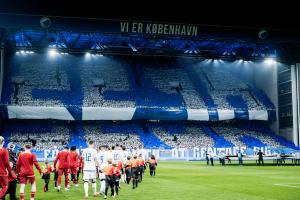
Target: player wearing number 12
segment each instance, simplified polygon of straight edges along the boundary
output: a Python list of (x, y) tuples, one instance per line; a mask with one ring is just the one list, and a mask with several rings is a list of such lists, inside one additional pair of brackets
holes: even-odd
[(95, 148), (94, 150), (94, 141), (88, 141), (89, 147), (83, 150), (82, 154), (83, 160), (83, 176), (84, 186), (85, 198), (88, 198), (89, 185), (89, 181), (91, 181), (93, 190), (94, 196), (99, 196), (99, 193), (97, 193), (96, 176), (97, 172), (96, 174), (97, 167), (95, 166), (99, 166), (98, 158), (97, 157), (97, 152)]

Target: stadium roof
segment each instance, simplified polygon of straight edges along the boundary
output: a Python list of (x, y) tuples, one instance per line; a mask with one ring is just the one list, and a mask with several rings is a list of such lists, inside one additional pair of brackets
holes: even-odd
[[(15, 48), (22, 48), (40, 50), (52, 47), (71, 52), (83, 52), (89, 50), (104, 53), (141, 54), (145, 55), (196, 56), (215, 58), (226, 57), (236, 59), (258, 59), (268, 57), (276, 57), (280, 60), (291, 62), (299, 61), (300, 43), (300, 32), (296, 26), (289, 26), (281, 21), (273, 20), (274, 16), (265, 16), (260, 19), (257, 8), (252, 16), (254, 24), (246, 20), (238, 23), (237, 19), (246, 19), (247, 12), (236, 9), (233, 15), (228, 9), (226, 16), (220, 17), (214, 22), (215, 17), (189, 7), (188, 12), (182, 11), (187, 8), (182, 4), (182, 10), (163, 9), (159, 10), (157, 5), (151, 10), (151, 14), (145, 10), (133, 9), (133, 11), (126, 9), (116, 9), (118, 12), (105, 12), (102, 8), (100, 12), (98, 7), (88, 3), (78, 5), (71, 9), (65, 9), (72, 4), (63, 5), (52, 2), (42, 6), (38, 4), (27, 4), (23, 7), (10, 4), (0, 7), (0, 35), (2, 39), (2, 47)], [(197, 35), (173, 34), (148, 34), (144, 32), (121, 32), (120, 27), (120, 22), (136, 23), (143, 23), (145, 28), (149, 23), (166, 25), (198, 26)], [(41, 29), (39, 21), (44, 15), (48, 15), (53, 24), (47, 29)], [(270, 36), (265, 40), (258, 39), (258, 32), (265, 26)], [(104, 20), (97, 17), (117, 18), (117, 20)], [(83, 8), (89, 9), (87, 13), (80, 12)], [(217, 20), (222, 25), (206, 25), (209, 24), (218, 24)], [(220, 11), (216, 9), (212, 14)], [(146, 14), (140, 16), (141, 12)], [(51, 15), (60, 15), (59, 17)]]

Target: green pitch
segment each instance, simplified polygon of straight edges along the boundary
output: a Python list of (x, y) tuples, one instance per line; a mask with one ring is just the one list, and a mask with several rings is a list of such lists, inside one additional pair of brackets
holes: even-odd
[[(234, 165), (224, 167), (217, 165), (213, 167), (207, 165), (203, 162), (160, 162), (157, 169), (157, 176), (154, 178), (149, 176), (149, 171), (147, 170), (143, 181), (135, 191), (131, 187), (124, 184), (121, 185), (120, 195), (116, 199), (123, 200), (194, 200), (198, 199), (209, 200), (288, 200), (300, 200), (300, 167), (290, 166), (276, 167), (278, 166), (267, 166), (263, 167), (253, 166), (245, 166), (241, 167)], [(66, 192), (63, 190), (59, 193), (54, 190), (53, 176), (49, 187), (50, 191), (46, 193), (43, 192), (43, 182), (37, 174), (37, 189), (36, 200), (79, 200), (84, 199), (82, 180), (79, 188), (72, 187)], [(89, 199), (102, 199), (102, 197), (89, 197)], [(29, 199), (29, 193), (27, 189), (27, 193), (24, 199)], [(99, 181), (96, 186), (99, 187)], [(114, 199), (110, 197), (107, 199)]]

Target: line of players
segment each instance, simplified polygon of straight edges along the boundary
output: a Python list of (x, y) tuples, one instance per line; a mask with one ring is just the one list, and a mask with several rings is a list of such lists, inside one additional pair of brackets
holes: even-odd
[[(100, 195), (97, 191), (96, 180), (98, 176), (100, 180), (100, 192), (106, 200), (108, 193), (108, 189), (110, 188), (112, 197), (118, 196), (120, 185), (120, 181), (124, 181), (129, 185), (132, 178), (133, 189), (137, 188), (139, 182), (142, 182), (144, 172), (146, 168), (147, 164), (142, 153), (126, 151), (126, 147), (108, 147), (100, 146), (98, 152), (94, 147), (94, 142), (89, 140), (89, 147), (83, 150), (81, 157), (82, 158), (80, 163), (83, 163), (83, 173), (84, 189), (85, 197), (88, 197), (88, 192), (89, 182), (93, 183), (92, 184), (93, 192), (94, 197)], [(150, 156), (152, 157), (148, 160), (151, 175), (155, 175), (154, 171), (157, 165), (157, 162), (154, 156)]]
[[(25, 185), (30, 182), (31, 186), (31, 200), (34, 200), (36, 189), (36, 182), (33, 167), (34, 165), (45, 181), (44, 189), (45, 193), (49, 190), (48, 186), (50, 181), (50, 174), (54, 172), (55, 187), (59, 193), (61, 186), (61, 179), (64, 174), (65, 178), (65, 191), (69, 190), (70, 186), (69, 181), (69, 174), (71, 174), (71, 181), (73, 181), (75, 187), (78, 187), (78, 180), (81, 172), (83, 173), (84, 191), (86, 197), (88, 197), (89, 186), (89, 182), (92, 182), (93, 194), (95, 196), (99, 196), (97, 189), (97, 179), (99, 176), (100, 182), (100, 194), (107, 198), (109, 187), (111, 190), (111, 196), (115, 197), (119, 193), (120, 181), (125, 181), (128, 185), (132, 179), (133, 189), (135, 189), (142, 180), (144, 171), (148, 162), (150, 170), (150, 175), (155, 177), (155, 171), (157, 164), (156, 158), (152, 155), (146, 164), (141, 152), (138, 157), (136, 152), (129, 152), (123, 147), (112, 148), (100, 147), (98, 152), (94, 147), (94, 142), (89, 140), (89, 147), (83, 150), (80, 157), (76, 151), (76, 147), (72, 147), (70, 152), (67, 146), (61, 151), (57, 155), (53, 166), (50, 165), (48, 161), (45, 161), (45, 165), (41, 168), (36, 158), (35, 154), (31, 153), (31, 145), (25, 145), (25, 151), (19, 154), (15, 170), (18, 175), (18, 179), (20, 184), (20, 200), (24, 200)], [(4, 200), (6, 192), (9, 190), (9, 183), (17, 178), (9, 162), (9, 158), (8, 151), (3, 147), (4, 143), (4, 138), (0, 136), (0, 200)]]

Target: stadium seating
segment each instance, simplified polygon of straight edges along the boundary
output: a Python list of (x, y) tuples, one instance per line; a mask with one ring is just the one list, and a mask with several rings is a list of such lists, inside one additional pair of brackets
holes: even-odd
[[(9, 121), (4, 123), (2, 134), (6, 140), (22, 146), (27, 142), (36, 141), (35, 150), (42, 150), (56, 146), (60, 149), (64, 143), (84, 148), (89, 139), (95, 140), (97, 145), (108, 145), (113, 141), (117, 144), (122, 144), (130, 148), (159, 148), (164, 149), (202, 147), (231, 147), (235, 146), (260, 147), (268, 146), (278, 148), (298, 148), (291, 143), (271, 131), (266, 124), (256, 122), (248, 122), (250, 111), (276, 112), (273, 104), (264, 92), (252, 84), (240, 78), (225, 68), (213, 66), (207, 62), (200, 62), (196, 60), (177, 60), (165, 58), (127, 58), (115, 56), (91, 56), (90, 58), (71, 55), (58, 55), (57, 59), (50, 59), (46, 55), (37, 53), (24, 57), (8, 57), (9, 66), (5, 74), (3, 91), (1, 97), (1, 116), (8, 112), (7, 107), (28, 107), (29, 112), (32, 107), (51, 108), (66, 108), (72, 116), (64, 120), (74, 120), (73, 122), (37, 121), (30, 123), (22, 121)], [(217, 121), (221, 118), (218, 110), (227, 110), (232, 111), (235, 118), (248, 120), (242, 123), (226, 122), (166, 122), (146, 122), (134, 121), (137, 117), (136, 111), (141, 111), (144, 115), (153, 116), (151, 109), (157, 112), (156, 116), (173, 120), (174, 116), (168, 113), (173, 112), (179, 115), (180, 120), (187, 120), (186, 114), (191, 110), (204, 110), (209, 117), (205, 120)], [(101, 108), (112, 108), (133, 109), (128, 122), (94, 121), (83, 122), (83, 108)], [(166, 117), (158, 111), (167, 110)], [(103, 115), (110, 115), (109, 111), (104, 110)], [(56, 116), (49, 111), (49, 116)], [(18, 114), (11, 111), (11, 115)]]
[(269, 128), (267, 124), (259, 122), (253, 123), (254, 122), (249, 122), (245, 123), (245, 122), (243, 123), (238, 123), (236, 126), (247, 131), (249, 131), (256, 132), (261, 134), (266, 135), (272, 139), (273, 140), (277, 142), (278, 145), (279, 143), (281, 147), (285, 147), (293, 149), (299, 149), (300, 151), (300, 148), (296, 146), (292, 142), (287, 140), (284, 138), (277, 135)]
[(25, 120), (25, 121), (10, 122), (10, 121), (3, 126), (3, 135), (10, 139), (7, 141), (14, 144), (19, 148), (24, 147), (24, 145), (29, 143), (33, 145), (35, 150), (40, 151), (47, 149), (50, 149), (54, 147), (58, 148), (62, 148), (64, 144), (68, 144), (70, 139), (70, 135), (65, 123), (63, 122), (42, 121), (38, 121), (34, 122)]
[(108, 146), (117, 145), (124, 145), (128, 148), (137, 149), (143, 148), (143, 145), (140, 139), (139, 134), (141, 131), (141, 127), (139, 127), (137, 123), (131, 122), (124, 123), (122, 122), (101, 122), (103, 123), (95, 122), (91, 122), (83, 125), (84, 130), (85, 134), (85, 139), (86, 141), (90, 140), (94, 140), (97, 146), (103, 146), (110, 145)]
[[(191, 61), (176, 61), (169, 59), (142, 59), (138, 60), (104, 56), (87, 60), (79, 56), (64, 55), (55, 60), (48, 59), (47, 55), (33, 54), (29, 56), (16, 59), (14, 57), (10, 58), (10, 69), (6, 72), (4, 80), (4, 88), (1, 100), (1, 105), (28, 106), (46, 106), (51, 107), (56, 106), (69, 108), (73, 106), (82, 107), (97, 107), (128, 108), (141, 107), (199, 109), (228, 109), (251, 110), (274, 110), (274, 105), (263, 92), (251, 84), (237, 77), (224, 68), (201, 64)], [(181, 86), (177, 88), (171, 87), (171, 82), (176, 82)]]
[(283, 138), (275, 134), (268, 128), (266, 124), (258, 122), (198, 122), (162, 121), (158, 122), (118, 121), (80, 121), (72, 122), (41, 120), (34, 120), (28, 121), (14, 120), (5, 122), (4, 123), (2, 134), (8, 142), (15, 143), (18, 147), (22, 147), (26, 143), (31, 143), (35, 141), (34, 149), (38, 151), (55, 147), (59, 149), (66, 143), (70, 146), (74, 145), (79, 148), (83, 148), (87, 146), (87, 141), (91, 139), (95, 141), (97, 146), (106, 145), (124, 145), (128, 148), (133, 149), (138, 149), (142, 148), (151, 149), (192, 148), (197, 147), (213, 147), (220, 148), (238, 146), (244, 146), (248, 148), (259, 147), (281, 148), (300, 149)]
[(237, 136), (239, 137), (241, 142), (247, 145), (247, 147), (258, 147), (267, 146), (267, 145), (263, 143), (258, 139), (255, 138), (255, 137), (247, 135), (243, 135), (241, 136)]
[(143, 132), (140, 133), (140, 136), (141, 140), (144, 144), (145, 148), (150, 148), (165, 149), (169, 149), (173, 148), (171, 147), (165, 143), (154, 133), (149, 124), (141, 123), (140, 122), (141, 127), (143, 131)]
[(282, 147), (280, 143), (279, 143), (267, 134), (262, 134), (261, 132), (255, 131), (251, 131), (249, 130), (236, 128), (235, 125), (223, 123), (224, 124), (216, 124), (212, 126), (215, 131), (220, 135), (224, 137), (224, 138), (232, 143), (236, 146), (245, 146), (249, 147), (258, 146), (268, 146), (272, 147), (281, 148)]
[(215, 146), (214, 144), (214, 146), (218, 148), (229, 147), (235, 146), (231, 143), (231, 142), (227, 140), (222, 136), (218, 135), (211, 127), (206, 124), (204, 124), (199, 126), (202, 126), (203, 131), (205, 132), (213, 138)]
[(182, 148), (205, 147), (212, 147), (214, 146), (214, 142), (212, 138), (207, 134), (202, 131), (201, 127), (198, 126), (190, 123), (178, 122), (161, 122), (159, 123), (150, 123), (149, 125), (154, 133), (165, 143), (170, 146), (174, 148)]

